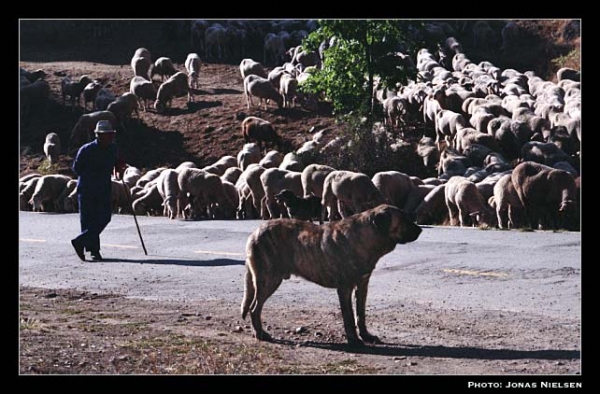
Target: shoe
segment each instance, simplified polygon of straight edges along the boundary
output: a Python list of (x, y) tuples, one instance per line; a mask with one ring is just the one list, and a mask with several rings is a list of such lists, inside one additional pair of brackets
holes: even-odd
[(91, 253), (91, 257), (93, 261), (102, 261), (103, 259), (99, 251), (97, 252), (93, 252)]
[(70, 241), (75, 250), (79, 258), (83, 261), (85, 261), (84, 246), (80, 244), (80, 242), (75, 239), (74, 239)]

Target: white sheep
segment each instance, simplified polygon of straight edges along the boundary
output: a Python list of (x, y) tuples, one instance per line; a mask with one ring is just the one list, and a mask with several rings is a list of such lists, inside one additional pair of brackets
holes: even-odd
[(30, 202), (32, 196), (34, 192), (38, 181), (41, 179), (42, 175), (38, 174), (32, 174), (32, 176), (24, 179), (20, 181), (20, 210), (27, 211), (32, 209)]
[(143, 189), (143, 194), (139, 197), (134, 200), (132, 204), (132, 208), (134, 212), (138, 215), (155, 215), (162, 214), (162, 204), (163, 200), (158, 190), (157, 184), (155, 183)]
[(138, 103), (137, 96), (130, 92), (126, 92), (121, 95), (108, 105), (107, 110), (113, 113), (123, 129), (125, 129), (125, 124), (127, 120), (131, 118), (134, 111), (139, 119)]
[(43, 148), (46, 156), (50, 163), (50, 164), (54, 164), (58, 163), (59, 158), (61, 151), (61, 143), (60, 138), (57, 133), (51, 132), (46, 135), (45, 142)]
[(160, 173), (166, 169), (168, 168), (164, 167), (158, 167), (160, 168), (153, 169), (148, 171), (141, 176), (137, 181), (135, 185), (141, 187), (145, 187), (147, 184), (156, 180), (160, 174)]
[(519, 220), (524, 210), (523, 205), (516, 191), (512, 182), (512, 172), (505, 174), (495, 183), (493, 190), (493, 196), (488, 199), (489, 205), (496, 209), (498, 225), (499, 229), (511, 228), (515, 228), (520, 224)]
[(252, 97), (257, 97), (261, 101), (259, 102), (264, 104), (264, 109), (267, 110), (267, 104), (269, 100), (275, 101), (279, 109), (283, 106), (283, 97), (268, 79), (260, 77), (256, 75), (248, 75), (244, 80), (244, 93), (246, 100), (248, 110), (252, 103)]
[(279, 151), (275, 150), (271, 150), (266, 153), (264, 157), (260, 160), (258, 164), (266, 169), (266, 168), (279, 167), (283, 159), (283, 156)]
[(187, 75), (183, 72), (177, 72), (166, 81), (161, 84), (158, 90), (156, 99), (154, 103), (154, 106), (158, 113), (163, 113), (167, 108), (171, 108), (171, 103), (173, 98), (187, 93), (188, 101), (193, 101), (193, 94), (189, 87)]
[(283, 98), (283, 107), (288, 108), (292, 106), (292, 102), (295, 107), (298, 102), (298, 93), (297, 89), (298, 87), (298, 82), (296, 78), (289, 74), (285, 73), (280, 77), (279, 89), (279, 93)]
[(69, 200), (69, 196), (75, 192), (76, 194), (77, 180), (75, 179), (70, 179), (67, 183), (60, 195), (56, 199), (55, 204), (58, 212), (62, 212), (69, 213), (75, 211), (73, 206)]
[(460, 221), (460, 227), (466, 226), (469, 215), (473, 220), (473, 224), (477, 223), (484, 224), (491, 224), (494, 217), (493, 213), (474, 183), (461, 176), (453, 176), (447, 181), (445, 189), (445, 199), (449, 214), (450, 224), (454, 226)]
[(149, 100), (153, 101), (156, 100), (157, 94), (157, 89), (155, 85), (150, 81), (141, 76), (136, 76), (130, 80), (130, 93), (133, 93), (137, 98), (139, 104), (146, 113), (147, 109), (147, 101)]
[(261, 159), (261, 154), (260, 149), (257, 143), (246, 143), (243, 147), (238, 153), (237, 158), (237, 165), (243, 172), (251, 163), (258, 163)]
[(181, 208), (179, 205), (179, 195), (180, 191), (177, 179), (179, 172), (173, 169), (167, 169), (162, 171), (157, 179), (157, 185), (158, 191), (162, 198), (163, 211), (163, 215), (172, 220), (180, 216)]
[(243, 171), (238, 167), (230, 167), (229, 169), (228, 167), (221, 177), (222, 181), (226, 181), (232, 183), (232, 184), (236, 184)]
[(132, 187), (136, 185), (137, 181), (141, 178), (142, 174), (142, 170), (136, 167), (128, 165), (123, 174), (123, 180), (127, 186), (131, 188)]
[(168, 57), (159, 57), (155, 62), (152, 68), (150, 77), (151, 81), (154, 75), (160, 75), (161, 79), (161, 82), (163, 82), (165, 76), (170, 77), (176, 73), (177, 71), (174, 66), (172, 60)]
[(198, 83), (200, 72), (200, 68), (202, 63), (201, 59), (197, 53), (189, 53), (185, 61), (185, 67), (187, 71), (189, 81), (188, 81), (190, 89), (198, 89)]
[(87, 104), (89, 101), (94, 109), (95, 106), (95, 102), (99, 92), (101, 91), (103, 87), (102, 84), (97, 81), (92, 81), (85, 86), (83, 90), (84, 106), (84, 111), (88, 110), (87, 109)]
[(149, 80), (148, 73), (152, 64), (152, 58), (150, 53), (147, 49), (143, 48), (138, 48), (135, 52), (131, 60), (131, 65), (134, 75), (135, 76), (139, 76)]
[(185, 205), (185, 198), (180, 202), (181, 206), (188, 206), (184, 211), (190, 211), (191, 214), (197, 213), (202, 214), (206, 213), (210, 219), (231, 218), (235, 217), (235, 212), (236, 206), (226, 193), (221, 180), (219, 176), (207, 172), (201, 169), (191, 168), (187, 168), (178, 173), (178, 183), (180, 190), (180, 197), (189, 194), (192, 198), (192, 202)]
[(263, 187), (265, 198), (265, 204), (270, 218), (274, 219), (282, 217), (287, 217), (287, 212), (285, 208), (277, 202), (275, 195), (286, 189), (290, 190), (299, 197), (303, 192), (301, 177), (301, 172), (284, 170), (285, 169), (273, 168), (265, 170), (259, 177)]
[[(48, 210), (57, 212), (61, 209), (56, 205), (56, 201), (64, 189), (71, 178), (65, 175), (55, 174), (50, 175), (44, 175), (37, 181), (35, 189), (29, 202), (32, 206), (34, 211), (39, 212)], [(47, 203), (51, 205), (44, 206), (44, 203)]]
[(237, 158), (229, 155), (225, 155), (218, 160), (214, 163), (208, 166), (202, 167), (203, 170), (218, 176), (222, 176), (228, 168), (235, 167), (238, 165)]
[(242, 79), (243, 80), (249, 75), (256, 75), (268, 79), (268, 76), (262, 64), (254, 60), (249, 58), (244, 58), (240, 63), (239, 67)]
[(279, 64), (283, 61), (284, 57), (286, 51), (284, 43), (283, 38), (273, 33), (269, 33), (265, 35), (264, 42), (264, 55), (263, 64)]
[(109, 90), (105, 88), (101, 88), (97, 93), (94, 102), (94, 109), (97, 111), (102, 111), (107, 109), (108, 105), (116, 99), (116, 96)]

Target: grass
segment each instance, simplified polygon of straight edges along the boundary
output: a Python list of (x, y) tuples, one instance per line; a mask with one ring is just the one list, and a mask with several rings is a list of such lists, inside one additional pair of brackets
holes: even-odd
[(51, 164), (49, 160), (46, 158), (40, 165), (37, 170), (41, 175), (57, 174), (59, 170), (59, 166), (57, 163), (53, 164)]

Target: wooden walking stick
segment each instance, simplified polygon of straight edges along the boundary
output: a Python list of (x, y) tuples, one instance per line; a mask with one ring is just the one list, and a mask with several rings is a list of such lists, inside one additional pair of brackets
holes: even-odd
[(137, 230), (141, 243), (142, 247), (144, 251), (145, 255), (148, 255), (140, 230), (136, 215), (132, 205), (131, 197), (130, 192), (128, 187), (125, 183), (123, 178), (121, 176), (121, 180), (124, 187), (125, 188), (128, 199), (128, 203), (132, 210), (132, 212)]

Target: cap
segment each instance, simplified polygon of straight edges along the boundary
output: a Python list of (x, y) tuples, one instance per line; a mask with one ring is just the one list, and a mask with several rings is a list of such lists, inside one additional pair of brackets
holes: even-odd
[(110, 121), (106, 120), (100, 120), (96, 125), (96, 127), (94, 131), (96, 134), (109, 133), (114, 133), (115, 131)]

